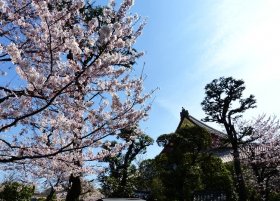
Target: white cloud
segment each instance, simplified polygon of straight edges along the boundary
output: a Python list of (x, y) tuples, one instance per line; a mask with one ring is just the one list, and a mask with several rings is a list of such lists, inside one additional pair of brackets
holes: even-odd
[(208, 59), (207, 63), (209, 68), (218, 67), (222, 70), (234, 68), (238, 66), (243, 70), (243, 76), (245, 70), (247, 75), (255, 79), (260, 79), (264, 81), (270, 79), (280, 79), (280, 61), (279, 57), (280, 51), (280, 1), (275, 0), (267, 1), (243, 1), (239, 0), (234, 3), (227, 1), (222, 5), (216, 9), (217, 14), (217, 25), (215, 37), (208, 42)]
[(280, 85), (280, 0), (271, 0), (267, 1), (261, 0), (237, 0), (233, 1), (225, 1), (214, 9), (216, 24), (213, 35), (205, 45), (206, 49), (204, 59), (200, 65), (204, 67), (204, 72), (210, 72), (223, 76), (227, 76), (231, 75), (235, 77), (244, 79), (246, 84), (248, 93), (255, 93), (258, 103), (258, 108), (256, 112), (262, 113), (263, 112), (278, 114), (279, 116), (280, 110), (278, 103), (280, 96), (278, 89)]

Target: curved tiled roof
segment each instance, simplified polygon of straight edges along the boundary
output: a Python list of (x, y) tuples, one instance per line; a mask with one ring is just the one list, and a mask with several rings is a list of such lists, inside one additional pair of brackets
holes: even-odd
[[(193, 116), (189, 115), (188, 111), (183, 108), (182, 107), (181, 118), (181, 119), (179, 124), (177, 128), (177, 130), (181, 128), (188, 127), (197, 126), (203, 128), (207, 131), (212, 135), (216, 136), (221, 139), (225, 139), (227, 138), (227, 134), (220, 131), (211, 127), (195, 118)], [(233, 161), (232, 149), (230, 145), (228, 146), (221, 146), (213, 148), (209, 150), (208, 151), (218, 157), (225, 163), (232, 161)], [(241, 159), (244, 159), (248, 157), (248, 147), (244, 147), (243, 146), (239, 154)], [(254, 145), (256, 146), (254, 151), (258, 154), (266, 150), (262, 147), (257, 146), (259, 145)], [(163, 153), (166, 148), (166, 147), (162, 150)]]
[(198, 120), (190, 115), (188, 116), (190, 117), (188, 117), (191, 122), (200, 127), (205, 129), (206, 130), (211, 134), (217, 135), (218, 136), (222, 138), (227, 138), (227, 135), (224, 133), (213, 128)]
[(203, 128), (209, 132), (211, 134), (215, 135), (220, 138), (224, 138), (223, 139), (227, 138), (227, 134), (224, 133), (218, 130), (213, 128), (202, 122), (190, 115), (189, 115), (188, 111), (183, 108), (181, 114), (180, 112), (181, 118), (180, 122), (177, 128), (182, 128), (184, 121), (189, 121), (193, 124), (199, 127)]

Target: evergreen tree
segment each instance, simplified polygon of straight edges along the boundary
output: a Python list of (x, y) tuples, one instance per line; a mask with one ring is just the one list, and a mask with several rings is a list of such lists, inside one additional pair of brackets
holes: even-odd
[(237, 80), (231, 77), (226, 78), (222, 77), (218, 79), (214, 79), (211, 83), (207, 84), (205, 88), (205, 92), (206, 96), (201, 104), (203, 109), (207, 115), (204, 120), (210, 122), (215, 122), (223, 125), (227, 133), (229, 141), (232, 147), (233, 153), (234, 163), (234, 167), (236, 178), (238, 197), (239, 195), (239, 201), (246, 201), (247, 199), (246, 190), (243, 173), (241, 167), (239, 146), (244, 143), (243, 138), (249, 133), (237, 133), (235, 126), (235, 121), (240, 118), (245, 111), (252, 108), (256, 108), (256, 102), (255, 98), (252, 94), (247, 98), (242, 98), (243, 92), (245, 90), (244, 81), (242, 80)]
[[(163, 192), (157, 200), (178, 200), (182, 201), (186, 199), (190, 200), (194, 192), (199, 190), (224, 191), (228, 193), (228, 197), (230, 197), (232, 184), (230, 173), (224, 166), (221, 160), (212, 155), (208, 152), (211, 144), (210, 134), (205, 130), (196, 126), (178, 129), (175, 133), (161, 135), (157, 140), (158, 144), (165, 146), (165, 150), (160, 155), (156, 157), (155, 161), (158, 173), (154, 176), (160, 181), (157, 189)], [(157, 188), (151, 187), (152, 191)], [(157, 191), (152, 193), (158, 195)]]
[[(135, 185), (136, 171), (137, 171), (136, 167), (133, 163), (137, 155), (145, 153), (147, 146), (151, 145), (154, 141), (148, 135), (142, 134), (135, 135), (135, 137), (131, 138), (129, 137), (136, 131), (126, 130), (122, 130), (120, 137), (124, 141), (129, 144), (124, 151), (110, 156), (105, 157), (102, 161), (108, 163), (108, 167), (107, 167), (105, 172), (100, 175), (98, 179), (101, 184), (101, 192), (107, 197), (132, 197), (135, 189)], [(116, 142), (114, 141), (113, 142), (109, 142), (103, 147), (108, 150), (115, 146)]]
[(30, 201), (35, 189), (35, 187), (34, 186), (30, 186), (24, 185), (20, 183), (16, 182), (8, 182), (3, 184), (4, 186), (3, 190), (0, 193), (0, 200), (7, 201)]

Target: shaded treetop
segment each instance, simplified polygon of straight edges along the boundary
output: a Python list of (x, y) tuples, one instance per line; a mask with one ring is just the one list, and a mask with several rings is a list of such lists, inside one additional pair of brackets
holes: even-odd
[(256, 100), (253, 94), (246, 98), (241, 97), (245, 89), (244, 80), (237, 80), (231, 77), (222, 77), (218, 79), (215, 79), (210, 83), (206, 85), (205, 90), (206, 97), (201, 104), (203, 109), (207, 115), (204, 119), (204, 121), (208, 121), (212, 122), (223, 123), (227, 120), (230, 121), (239, 117), (241, 117), (241, 113), (242, 113), (248, 109), (256, 107)]

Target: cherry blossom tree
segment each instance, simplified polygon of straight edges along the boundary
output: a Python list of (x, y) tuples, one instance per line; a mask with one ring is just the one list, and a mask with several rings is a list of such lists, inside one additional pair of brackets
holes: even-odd
[(95, 172), (94, 165), (87, 161), (94, 161), (99, 160), (114, 152), (119, 152), (125, 144), (117, 144), (111, 151), (99, 149), (103, 146), (102, 140), (109, 136), (118, 135), (121, 129), (129, 129), (146, 118), (150, 105), (146, 103), (151, 93), (143, 93), (143, 75), (137, 75), (133, 69), (136, 59), (144, 54), (136, 51), (133, 46), (141, 33), (145, 23), (139, 22), (139, 16), (127, 14), (133, 4), (133, 0), (125, 0), (117, 7), (115, 1), (111, 0), (107, 6), (96, 7), (81, 0), (51, 0), (0, 0), (0, 63), (1, 67), (0, 98), (0, 158), (1, 168), (6, 169), (24, 166), (39, 177), (50, 178), (62, 169), (72, 180), (72, 185), (69, 189), (78, 181), (83, 172)]
[(279, 191), (279, 182), (278, 184), (274, 181), (276, 180), (280, 181), (280, 162), (279, 158), (280, 152), (280, 122), (275, 117), (266, 117), (266, 115), (260, 115), (255, 120), (246, 122), (242, 122), (239, 127), (240, 131), (244, 133), (250, 133), (249, 137), (247, 140), (252, 142), (247, 144), (241, 148), (243, 154), (245, 154), (244, 161), (252, 170), (254, 178), (254, 184), (253, 185), (258, 187), (258, 191), (262, 200), (267, 201), (269, 196), (269, 193), (274, 190)]

